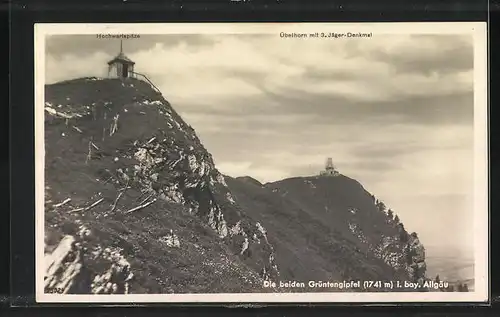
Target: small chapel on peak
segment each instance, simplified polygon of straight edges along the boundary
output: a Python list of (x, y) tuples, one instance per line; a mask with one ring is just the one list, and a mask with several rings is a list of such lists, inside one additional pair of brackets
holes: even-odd
[(134, 77), (134, 68), (135, 62), (134, 62), (124, 54), (123, 49), (123, 40), (120, 40), (120, 50), (118, 55), (108, 62), (108, 77), (113, 78), (127, 78)]

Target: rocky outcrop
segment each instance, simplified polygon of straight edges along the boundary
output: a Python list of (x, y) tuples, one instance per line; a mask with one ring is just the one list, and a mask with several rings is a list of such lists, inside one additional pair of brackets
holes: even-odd
[[(70, 293), (75, 294), (128, 294), (129, 290), (129, 282), (133, 277), (129, 262), (122, 256), (120, 248), (108, 247), (104, 249), (98, 245), (92, 245), (85, 240), (86, 236), (74, 237), (76, 236), (66, 235), (61, 240), (55, 249), (51, 252), (45, 255), (46, 266), (44, 286), (45, 292), (64, 294)], [(92, 272), (86, 264), (92, 263), (92, 267), (101, 267), (100, 271), (93, 270)], [(87, 236), (91, 232), (86, 232)]]
[(407, 243), (404, 248), (403, 253), (406, 259), (406, 268), (408, 272), (411, 281), (418, 282), (421, 286), (426, 279), (425, 247), (421, 243), (416, 234), (417, 233), (412, 233), (409, 238)]
[(53, 252), (45, 255), (45, 274), (44, 287), (46, 292), (51, 293), (60, 293), (64, 294), (69, 292), (78, 282), (80, 278), (82, 267), (81, 254), (80, 250), (76, 248), (74, 244), (75, 240), (73, 236), (65, 236), (59, 243)]
[(396, 270), (404, 270), (408, 276), (408, 280), (412, 282), (419, 282), (422, 286), (425, 279), (426, 264), (425, 261), (425, 248), (416, 237), (410, 235), (406, 241), (400, 241), (399, 236), (391, 236), (383, 237), (380, 243), (372, 249), (375, 256), (381, 259)]

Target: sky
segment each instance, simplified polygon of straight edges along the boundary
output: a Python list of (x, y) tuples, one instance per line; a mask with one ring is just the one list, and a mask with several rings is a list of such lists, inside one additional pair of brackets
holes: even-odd
[[(251, 176), (264, 183), (290, 177), (316, 175), (322, 169), (327, 157), (331, 157), (341, 173), (356, 180), (398, 214), (408, 230), (417, 232), (429, 252), (457, 250), (469, 256), (473, 246), (472, 216), (473, 164), (473, 40), (471, 36), (451, 35), (390, 35), (376, 34), (371, 38), (349, 39), (283, 39), (277, 34), (199, 35), (145, 35), (124, 41), (124, 53), (137, 63), (135, 70), (148, 76), (188, 124), (192, 125), (205, 147), (213, 154), (217, 168), (224, 174), (232, 176)], [(119, 52), (120, 41), (116, 39), (99, 39), (91, 35), (52, 35), (46, 40), (46, 83), (87, 76), (107, 76), (107, 61)]]

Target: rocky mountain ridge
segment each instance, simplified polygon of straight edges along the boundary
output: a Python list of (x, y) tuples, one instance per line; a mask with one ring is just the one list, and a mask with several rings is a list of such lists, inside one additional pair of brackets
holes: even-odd
[[(408, 234), (401, 223), (395, 221), (372, 195), (365, 191), (359, 183), (344, 176), (295, 178), (264, 184), (247, 177), (233, 178), (220, 174), (211, 155), (203, 146), (192, 127), (182, 120), (165, 98), (141, 80), (82, 78), (46, 86), (45, 97), (45, 289), (46, 293), (81, 293), (88, 294), (254, 292), (277, 292), (290, 290), (263, 286), (265, 281), (352, 280), (401, 280), (422, 281), (425, 277), (425, 250), (415, 234)], [(366, 287), (355, 291), (382, 291)]]

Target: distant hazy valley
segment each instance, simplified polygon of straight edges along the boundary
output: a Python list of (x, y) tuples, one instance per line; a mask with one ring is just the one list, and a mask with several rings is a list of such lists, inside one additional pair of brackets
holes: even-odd
[(440, 279), (444, 281), (454, 282), (459, 281), (463, 283), (466, 283), (471, 291), (474, 289), (474, 259), (472, 254), (463, 255), (459, 250), (433, 246), (431, 247), (427, 247), (426, 257), (427, 269), (427, 275), (432, 278), (439, 274)]

